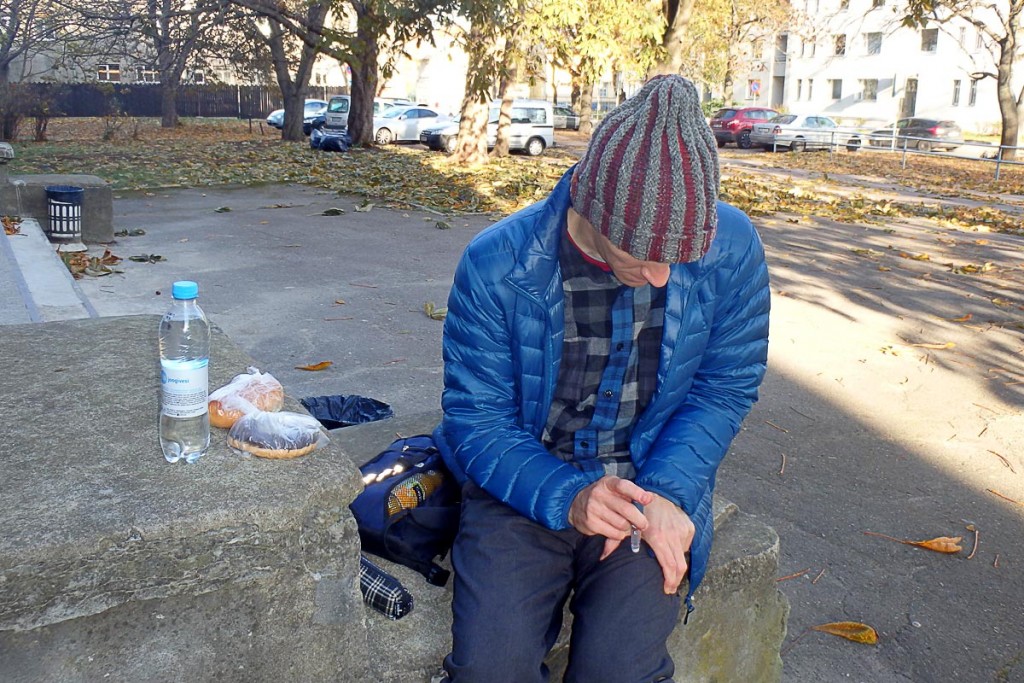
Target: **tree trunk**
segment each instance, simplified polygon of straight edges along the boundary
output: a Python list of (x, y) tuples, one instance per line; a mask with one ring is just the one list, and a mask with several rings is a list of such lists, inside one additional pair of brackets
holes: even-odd
[(178, 93), (178, 84), (170, 82), (162, 82), (160, 86), (161, 96), (161, 128), (175, 128), (178, 124), (177, 99)]
[(997, 94), (1002, 121), (1001, 143), (1001, 159), (1011, 160), (1016, 158), (1019, 129), (1019, 112), (1018, 103), (1011, 88), (1013, 72), (1013, 64), (1016, 54), (1016, 43), (1012, 30), (999, 43), (999, 55), (997, 63)]
[(684, 47), (683, 41), (688, 24), (694, 8), (695, 0), (663, 0), (663, 11), (667, 23), (662, 42), (665, 54), (661, 61), (654, 65), (648, 73), (648, 78), (661, 74), (680, 74), (683, 65)]
[(20, 117), (16, 109), (9, 78), (10, 68), (9, 62), (0, 64), (0, 139), (7, 141), (13, 141), (16, 137)]
[(580, 131), (583, 135), (588, 136), (592, 134), (594, 127), (592, 102), (593, 88), (593, 82), (585, 78), (580, 84), (579, 112), (581, 117), (580, 127)]
[(466, 49), (469, 66), (467, 72), (465, 94), (461, 110), (461, 117), (457, 145), (451, 157), (451, 162), (472, 165), (484, 164), (488, 162), (487, 145), (487, 124), (490, 95), (490, 72), (488, 67), (491, 42), (475, 20), (471, 25), (466, 42)]
[(282, 139), (292, 141), (303, 139), (302, 125), (304, 108), (304, 87), (297, 81), (290, 84), (287, 89), (282, 88), (285, 112), (282, 131)]
[(499, 97), (502, 102), (500, 109), (497, 131), (497, 137), (495, 147), (491, 152), (491, 156), (497, 158), (508, 156), (512, 105), (512, 98), (508, 93), (509, 87), (512, 77), (507, 70), (501, 77), (499, 87)]
[(357, 15), (357, 36), (352, 47), (353, 55), (359, 55), (352, 60), (351, 98), (348, 125), (348, 132), (353, 145), (368, 146), (373, 143), (373, 102), (378, 86), (378, 68), (379, 44), (373, 28), (376, 24), (369, 3), (355, 3)]

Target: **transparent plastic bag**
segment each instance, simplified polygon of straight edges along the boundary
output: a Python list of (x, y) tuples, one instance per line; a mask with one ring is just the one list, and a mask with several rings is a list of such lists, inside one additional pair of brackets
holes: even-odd
[(270, 412), (277, 412), (283, 407), (284, 391), (281, 383), (269, 373), (263, 373), (254, 367), (249, 367), (246, 373), (237, 375), (227, 384), (210, 394), (209, 399), (210, 426), (229, 429), (243, 416), (258, 410)]
[(227, 442), (230, 448), (235, 452), (242, 455), (249, 454), (264, 458), (277, 459), (289, 459), (305, 455), (329, 443), (329, 439), (318, 421), (310, 415), (287, 411), (275, 412), (255, 411), (245, 415), (234, 424), (228, 433)]

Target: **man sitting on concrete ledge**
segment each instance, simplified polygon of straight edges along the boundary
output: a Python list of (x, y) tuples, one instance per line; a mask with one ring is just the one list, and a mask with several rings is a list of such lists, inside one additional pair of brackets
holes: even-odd
[(451, 683), (523, 683), (546, 680), (545, 657), (559, 633), (563, 607), (570, 594), (574, 622), (566, 680), (590, 683), (669, 681), (676, 671), (666, 643), (678, 620), (681, 584), (688, 576), (687, 610), (706, 569), (712, 538), (711, 502), (717, 468), (754, 400), (765, 370), (769, 299), (767, 272), (760, 240), (744, 213), (717, 201), (719, 176), (715, 139), (703, 118), (694, 84), (677, 76), (657, 77), (600, 124), (584, 157), (545, 200), (482, 232), (468, 247), (456, 271), (444, 332), (444, 417), (434, 436), (451, 469), (464, 480), (462, 524), (454, 549), (453, 647), (444, 664)]

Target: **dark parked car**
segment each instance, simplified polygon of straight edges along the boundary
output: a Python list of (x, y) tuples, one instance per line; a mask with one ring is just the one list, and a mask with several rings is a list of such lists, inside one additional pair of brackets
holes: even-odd
[(580, 124), (580, 116), (567, 106), (561, 105), (553, 105), (553, 115), (554, 127), (558, 129), (579, 130)]
[(778, 115), (777, 111), (769, 108), (755, 107), (737, 108), (732, 107), (719, 109), (709, 121), (719, 147), (723, 147), (729, 143), (734, 143), (741, 148), (746, 149), (751, 148), (750, 133), (755, 123), (763, 123)]
[(896, 122), (895, 136), (892, 125), (882, 129), (872, 131), (870, 135), (870, 145), (877, 147), (891, 147), (916, 149), (923, 152), (935, 150), (954, 150), (964, 142), (961, 128), (953, 121), (912, 117), (900, 119)]
[[(304, 104), (303, 121), (304, 131), (308, 136), (309, 132), (307, 125), (316, 117), (323, 114), (327, 107), (327, 102), (322, 100), (314, 99), (306, 99)], [(269, 125), (279, 129), (283, 127), (284, 123), (284, 109), (280, 109), (272, 112), (268, 116), (266, 120)]]

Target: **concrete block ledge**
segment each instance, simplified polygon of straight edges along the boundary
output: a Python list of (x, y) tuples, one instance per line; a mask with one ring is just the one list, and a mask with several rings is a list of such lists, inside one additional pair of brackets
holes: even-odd
[[(213, 430), (211, 450), (195, 465), (167, 464), (160, 452), (157, 435), (159, 372), (157, 336), (159, 316), (129, 316), (7, 326), (0, 338), (0, 357), (13, 359), (0, 386), (0, 508), (0, 679), (6, 683), (101, 681), (369, 681), (365, 613), (358, 586), (359, 538), (347, 505), (363, 487), (357, 471), (333, 444), (292, 462), (238, 457), (226, 447), (224, 430)], [(210, 386), (220, 386), (254, 362), (215, 327), (210, 370)], [(285, 409), (303, 411), (295, 399), (288, 398)]]
[[(435, 588), (414, 571), (379, 560), (414, 594), (414, 612), (394, 623), (364, 605), (359, 592), (359, 537), (347, 505), (363, 490), (357, 467), (397, 437), (429, 432), (441, 417), (438, 410), (332, 431), (329, 446), (291, 462), (238, 457), (226, 447), (224, 430), (214, 430), (210, 452), (194, 465), (165, 463), (157, 439), (159, 372), (157, 340), (158, 316), (124, 316), (7, 326), (0, 338), (0, 357), (13, 358), (0, 389), (0, 548), (0, 680), (7, 682), (175, 681), (428, 683), (450, 648), (451, 587)], [(716, 540), (707, 577), (696, 597), (698, 611), (670, 640), (680, 683), (723, 681), (778, 682), (788, 605), (777, 589), (778, 538), (772, 530), (722, 498), (715, 501)], [(210, 367), (210, 386), (219, 387), (254, 362), (215, 326)], [(565, 665), (567, 629), (549, 661), (556, 681)], [(284, 409), (303, 411), (290, 396)]]
[(45, 229), (49, 224), (45, 187), (53, 185), (68, 185), (84, 188), (82, 212), (82, 240), (86, 243), (108, 243), (113, 241), (113, 215), (112, 192), (109, 184), (98, 176), (81, 174), (36, 174), (32, 175), (12, 175), (5, 186), (0, 186), (0, 207), (3, 215), (21, 215), (35, 218)]

